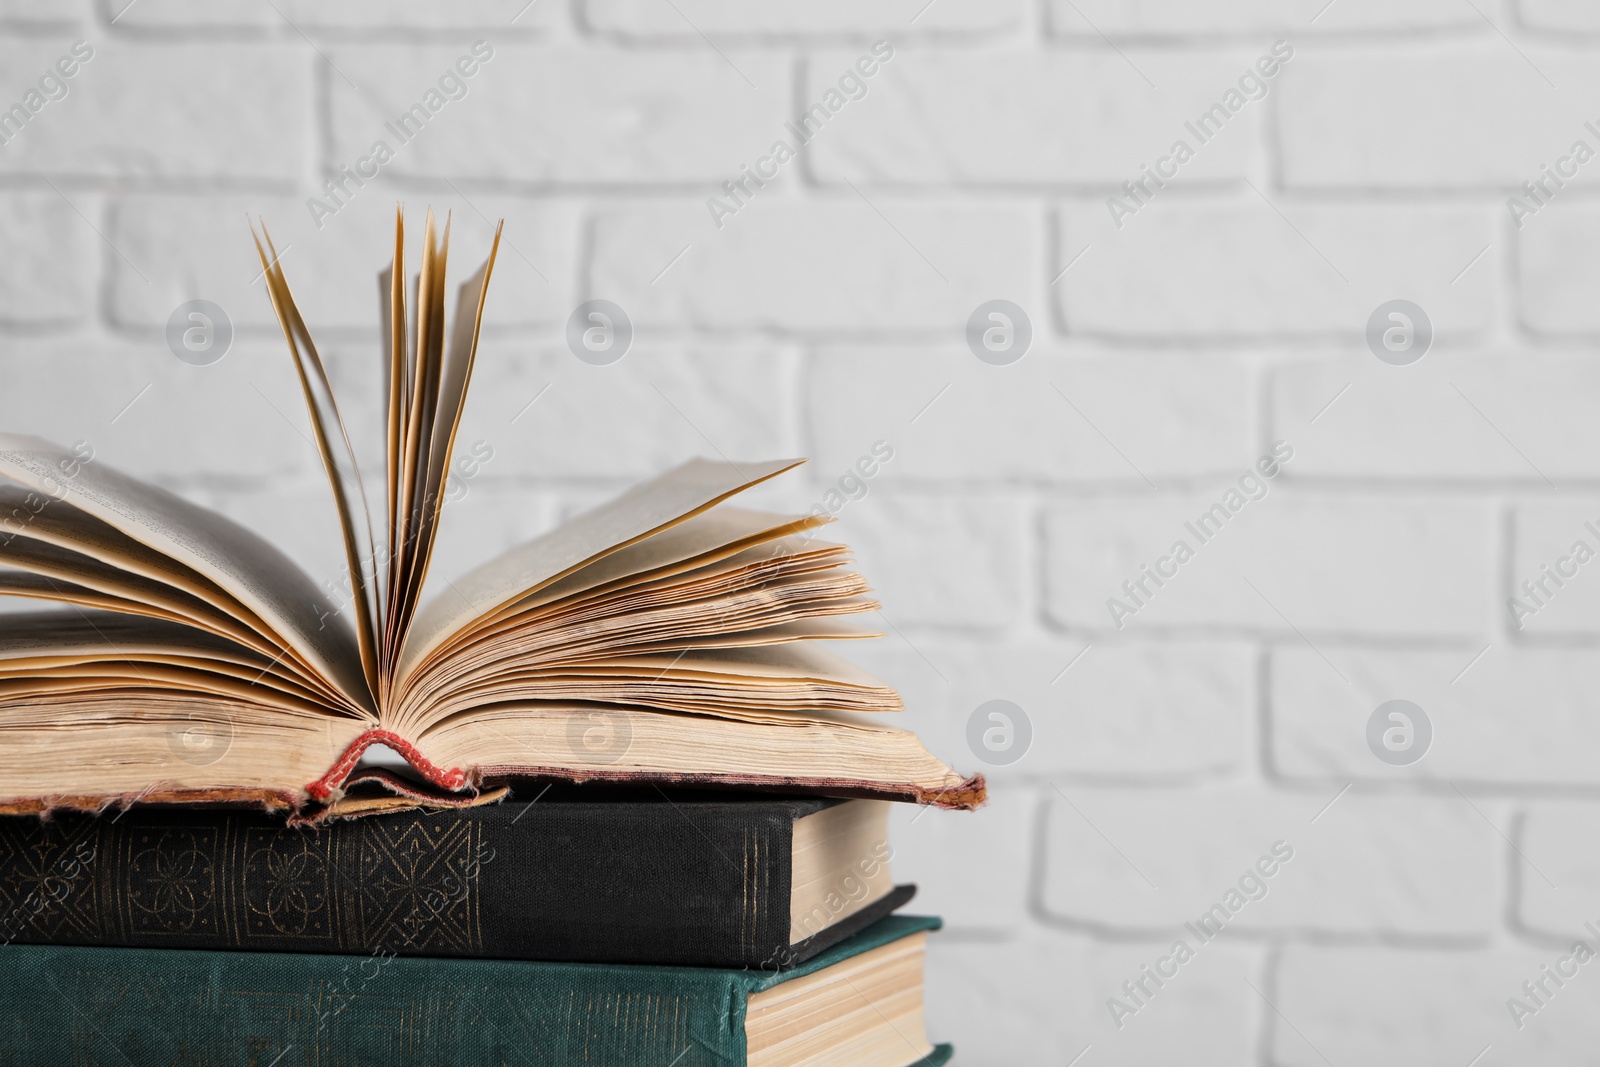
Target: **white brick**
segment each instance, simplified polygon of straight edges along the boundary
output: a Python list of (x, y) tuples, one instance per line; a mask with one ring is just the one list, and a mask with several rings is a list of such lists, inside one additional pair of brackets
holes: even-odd
[[(197, 27), (245, 27), (277, 30), (292, 35), (297, 30), (405, 31), (458, 34), (477, 32), (501, 34), (547, 27), (560, 19), (557, 4), (533, 4), (518, 16), (528, 0), (460, 0), (445, 7), (422, 0), (348, 0), (335, 6), (310, 0), (280, 0), (269, 6), (242, 0), (139, 0), (116, 20), (119, 28), (192, 30)], [(128, 0), (108, 0), (116, 8)]]
[[(1597, 628), (1595, 611), (1600, 607), (1600, 568), (1578, 563), (1578, 556), (1600, 552), (1600, 536), (1585, 527), (1586, 522), (1600, 529), (1600, 500), (1590, 499), (1527, 502), (1517, 505), (1513, 519), (1512, 554), (1506, 600), (1517, 599), (1517, 606), (1505, 602), (1502, 616), (1509, 631), (1532, 637), (1565, 634), (1594, 634)], [(1523, 587), (1524, 581), (1533, 584), (1532, 593)], [(1577, 572), (1565, 578), (1561, 570)]]
[(1306, 360), (1273, 373), (1273, 433), (1294, 440), (1297, 450), (1291, 476), (1371, 479), (1397, 481), (1427, 478), (1473, 481), (1509, 478), (1544, 490), (1572, 479), (1600, 476), (1600, 428), (1588, 417), (1590, 398), (1600, 391), (1600, 371), (1590, 357), (1530, 353), (1471, 355), (1435, 350), (1410, 366), (1388, 366), (1365, 352), (1349, 358)]
[(1040, 929), (1005, 941), (958, 940), (954, 931), (930, 937), (926, 999), (929, 1036), (935, 1041), (953, 1041), (962, 1067), (1014, 1067), (1021, 1064), (1064, 1065), (1083, 1054), (1082, 1064), (1130, 1067), (1161, 1063), (1239, 1064), (1252, 1062), (1257, 1044), (1253, 1024), (1258, 1011), (1246, 981), (1260, 983), (1255, 954), (1214, 944), (1203, 948), (1133, 1017), (1124, 1016), (1119, 1030), (1106, 1003), (1112, 997), (1125, 998), (1121, 984), (1143, 976), (1142, 967), (1154, 965), (1170, 949), (1170, 941), (1109, 944), (1078, 935)]
[(0, 0), (0, 26), (23, 26), (31, 28), (44, 25), (74, 24), (85, 21), (89, 16), (87, 0)]
[(1578, 0), (1518, 0), (1517, 9), (1519, 20), (1522, 24), (1534, 29), (1567, 32), (1591, 33), (1600, 30), (1600, 12), (1591, 5)]
[[(114, 342), (122, 363), (83, 412), (49, 409), (35, 418), (44, 437), (66, 436), (57, 426), (82, 426), (91, 441), (101, 423), (111, 426), (113, 446), (126, 439), (137, 454), (150, 450), (153, 477), (178, 482), (185, 490), (207, 501), (257, 514), (328, 495), (324, 466), (313, 444), (302, 389), (282, 335), (255, 337), (236, 334), (231, 350), (217, 365), (190, 368), (172, 357), (163, 335)], [(374, 341), (353, 346), (319, 346), (343, 420), (374, 502), (382, 502), (383, 403)], [(22, 353), (25, 358), (51, 362), (99, 376), (112, 348), (108, 344), (56, 342), (49, 347), (31, 346)], [(146, 381), (152, 385), (119, 419), (116, 415)], [(203, 447), (181, 443), (189, 431), (210, 443)], [(321, 541), (324, 535), (297, 529), (295, 537)], [(180, 443), (160, 447), (158, 428)], [(49, 371), (35, 370), (47, 392)], [(265, 500), (253, 502), (252, 493), (265, 493)], [(129, 425), (138, 427), (131, 435), (120, 432)], [(342, 559), (342, 546), (334, 545), (336, 557)]]
[(1224, 34), (1256, 37), (1277, 32), (1296, 40), (1309, 34), (1383, 31), (1384, 38), (1408, 31), (1483, 27), (1482, 18), (1447, 0), (1345, 0), (1330, 6), (1327, 0), (1235, 0), (1202, 8), (1180, 0), (1149, 0), (1133, 6), (1110, 0), (1051, 0), (1048, 17), (1056, 35), (1099, 40), (1101, 32), (1118, 38), (1175, 40), (1188, 44), (1196, 37)]
[(91, 314), (96, 272), (93, 229), (54, 191), (43, 193), (11, 192), (0, 195), (0, 243), (9, 253), (0, 261), (0, 323), (29, 325), (62, 325), (82, 321)]
[(967, 931), (1018, 930), (1028, 923), (1026, 896), (1037, 799), (1032, 789), (990, 788), (988, 803), (976, 812), (948, 812), (907, 805), (895, 805), (891, 817), (892, 872), (896, 883), (914, 883), (919, 887), (912, 911), (941, 915), (952, 930)]
[(1517, 859), (1515, 922), (1547, 936), (1564, 939), (1581, 936), (1583, 923), (1594, 922), (1600, 928), (1600, 909), (1593, 906), (1600, 883), (1600, 806), (1591, 803), (1551, 801), (1531, 804), (1523, 815), (1514, 841), (1523, 858)]
[[(739, 462), (797, 455), (793, 409), (787, 395), (793, 360), (774, 350), (732, 350), (718, 346), (666, 346), (642, 341), (617, 363), (603, 367), (586, 364), (567, 351), (499, 337), (483, 343), (459, 440), (467, 445), (482, 439), (495, 449), (495, 458), (484, 468), (484, 478), (643, 479), (696, 455)], [(795, 474), (782, 479), (791, 507), (804, 510), (808, 495)]]
[(1589, 58), (1527, 46), (1507, 47), (1504, 39), (1486, 36), (1475, 46), (1445, 52), (1305, 55), (1296, 59), (1284, 75), (1279, 106), (1283, 182), (1290, 188), (1518, 188), (1567, 151), (1577, 138), (1598, 144), (1582, 124), (1597, 115), (1584, 107), (1600, 88), (1600, 73)]
[(684, 0), (673, 9), (644, 0), (586, 0), (582, 17), (586, 24), (604, 33), (648, 39), (675, 38), (698, 41), (700, 32), (712, 37), (836, 37), (840, 35), (883, 35), (896, 42), (907, 35), (952, 32), (978, 33), (1017, 29), (1024, 23), (1024, 7), (1016, 0), (943, 0), (924, 9), (925, 0), (893, 0), (870, 3), (830, 0), (811, 3), (782, 2), (753, 5), (721, 0)]
[[(992, 781), (1044, 774), (1109, 779), (1145, 778), (1168, 783), (1175, 777), (1220, 775), (1238, 770), (1249, 756), (1247, 738), (1255, 699), (1254, 654), (1243, 642), (1095, 643), (1085, 651), (1085, 641), (967, 641), (941, 636), (917, 636), (915, 650), (891, 634), (887, 639), (849, 648), (849, 657), (899, 689), (907, 704), (906, 723), (935, 753), (965, 771), (984, 771)], [(1008, 766), (988, 766), (969, 747), (967, 725), (976, 708), (993, 698), (1013, 701), (1027, 713), (1034, 738), (1024, 758)], [(899, 599), (886, 601), (892, 614)]]
[(1224, 202), (1154, 199), (1116, 229), (1101, 202), (1068, 204), (1063, 211), (1057, 273), (1089, 246), (1055, 286), (1059, 307), (1070, 332), (1146, 337), (1337, 335), (1359, 344), (1369, 315), (1380, 303), (1403, 296), (1427, 308), (1438, 334), (1482, 332), (1490, 325), (1492, 273), (1479, 266), (1450, 284), (1493, 238), (1487, 215), (1477, 209), (1388, 205), (1311, 205), (1274, 191), (1263, 190), (1270, 203), (1247, 191), (1245, 199)]
[(956, 499), (882, 493), (850, 507), (826, 536), (855, 548), (861, 569), (884, 606), (883, 616), (865, 616), (874, 627), (887, 620), (886, 632), (920, 626), (1001, 628), (1018, 620), (1022, 603), (1022, 552), (1026, 534), (1023, 509), (1019, 501), (1001, 497), (967, 497)]
[(559, 5), (537, 4), (529, 6), (527, 0), (459, 0), (443, 7), (425, 0), (354, 0), (332, 6), (315, 0), (285, 0), (284, 10), (297, 24), (326, 28), (347, 28), (365, 31), (390, 28), (401, 28), (462, 34), (473, 32), (491, 32), (497, 35), (549, 26), (562, 20)]
[[(386, 433), (386, 396), (381, 379), (382, 369), (377, 338), (319, 343), (319, 353), (322, 357), (346, 432), (356, 453), (358, 464), (364, 477), (380, 488), (385, 461)], [(278, 341), (285, 359), (291, 358), (280, 334)]]
[(1354, 633), (1377, 635), (1482, 635), (1490, 615), (1493, 515), (1488, 507), (1472, 502), (1346, 496), (1310, 499), (1270, 483), (1267, 496), (1250, 502), (1204, 543), (1185, 526), (1223, 499), (1225, 484), (1202, 496), (1092, 499), (1054, 508), (1046, 515), (1046, 595), (1050, 616), (1063, 624), (1102, 630), (1118, 628), (1106, 601), (1113, 596), (1136, 608), (1121, 586), (1140, 577), (1142, 565), (1173, 567), (1159, 562), (1182, 539), (1194, 554), (1161, 588), (1147, 581), (1145, 605), (1131, 618), (1121, 614), (1122, 629), (1217, 626), (1280, 634), (1287, 640)]
[[(1320, 656), (1306, 648), (1286, 648), (1273, 654), (1271, 677), (1273, 760), (1281, 774), (1341, 783), (1354, 778), (1412, 782), (1478, 782), (1539, 785), (1596, 785), (1600, 774), (1591, 756), (1600, 733), (1590, 711), (1600, 674), (1590, 650), (1518, 648), (1499, 638), (1474, 662), (1488, 640), (1447, 651), (1324, 650), (1351, 683), (1341, 683)], [(1409, 767), (1391, 767), (1374, 758), (1365, 741), (1366, 723), (1379, 704), (1391, 699), (1408, 699), (1423, 708), (1433, 727), (1433, 741), (1424, 758)]]
[(235, 484), (250, 478), (315, 476), (322, 466), (311, 436), (299, 383), (283, 345), (236, 340), (221, 362), (200, 368), (176, 359), (162, 338), (144, 342), (121, 340), (114, 345), (62, 341), (17, 343), (0, 358), (7, 387), (0, 395), (0, 423), (9, 432), (37, 434), (67, 445), (82, 439), (95, 447), (97, 457), (131, 474), (167, 483)]
[(1380, 948), (1319, 948), (1294, 946), (1287, 950), (1277, 971), (1275, 990), (1265, 990), (1283, 1014), (1272, 1018), (1269, 1043), (1271, 1062), (1288, 1067), (1327, 1067), (1327, 1063), (1398, 1067), (1420, 1063), (1466, 1064), (1481, 1055), (1476, 1067), (1566, 1067), (1589, 1059), (1600, 1036), (1600, 989), (1592, 962), (1580, 969), (1578, 977), (1557, 991), (1545, 1007), (1517, 1028), (1507, 1007), (1507, 998), (1524, 996), (1521, 983), (1541, 977), (1541, 966), (1554, 966), (1569, 952), (1569, 947), (1480, 951), (1388, 950)]
[[(847, 468), (878, 439), (896, 450), (881, 472), (886, 483), (1014, 480), (1033, 482), (1108, 482), (1144, 489), (1144, 476), (1156, 480), (1232, 473), (1253, 461), (1254, 388), (1248, 367), (1227, 357), (1119, 355), (1113, 358), (1079, 358), (1032, 350), (1017, 364), (998, 368), (981, 362), (964, 346), (928, 348), (829, 348), (812, 361), (806, 398), (819, 474)], [(1036, 305), (1030, 315), (1038, 349), (1045, 316)]]
[(1062, 920), (1161, 934), (1180, 934), (1185, 922), (1195, 923), (1228, 893), (1279, 840), (1294, 851), (1264, 882), (1267, 895), (1244, 901), (1223, 931), (1313, 930), (1330, 933), (1377, 933), (1480, 937), (1496, 924), (1495, 861), (1501, 838), (1460, 798), (1342, 796), (1318, 816), (1337, 791), (1287, 794), (1243, 787), (1203, 791), (1096, 790), (1069, 788), (1051, 800), (1046, 818), (1042, 907)]
[(939, 331), (959, 337), (972, 310), (998, 293), (1030, 293), (1038, 227), (1023, 209), (930, 205), (875, 195), (871, 206), (852, 196), (810, 206), (757, 199), (717, 231), (701, 201), (603, 213), (596, 221), (589, 291), (618, 301), (638, 323), (666, 328), (783, 329), (816, 334), (834, 332)]
[(1600, 315), (1591, 299), (1595, 284), (1600, 284), (1600, 267), (1595, 264), (1591, 251), (1600, 237), (1600, 209), (1582, 201), (1556, 201), (1531, 218), (1522, 218), (1522, 227), (1517, 233), (1518, 290), (1521, 298), (1519, 317), (1528, 328), (1543, 334), (1600, 334)]
[[(220, 41), (170, 44), (118, 39), (91, 43), (95, 53), (71, 78), (67, 97), (45, 105), (0, 154), (0, 174), (48, 174), (131, 179), (167, 178), (191, 181), (208, 179), (291, 180), (302, 175), (309, 139), (304, 131), (311, 113), (309, 54), (293, 46), (244, 45)], [(45, 72), (67, 49), (67, 44), (52, 39), (0, 45), (0, 69), (25, 72), (29, 79)]]
[[(279, 328), (261, 277), (260, 261), (249, 233), (249, 221), (262, 218), (270, 232), (291, 289), (315, 339), (324, 342), (331, 332), (358, 330), (377, 338), (380, 318), (378, 274), (393, 260), (395, 209), (401, 194), (383, 183), (356, 190), (345, 209), (317, 226), (302, 197), (218, 196), (137, 196), (117, 202), (109, 237), (128, 258), (112, 257), (111, 313), (119, 326), (162, 329), (172, 309), (186, 300), (205, 297), (221, 305), (240, 329), (279, 334)], [(441, 226), (452, 215), (451, 286), (454, 290), (488, 255), (495, 219), (507, 220), (485, 311), (485, 332), (564, 322), (569, 306), (578, 222), (575, 211), (564, 206), (477, 195), (469, 202), (449, 191), (422, 199), (407, 197), (407, 266), (413, 277), (420, 266), (423, 209), (432, 205)], [(455, 313), (454, 291), (447, 300), (449, 316)]]
[[(821, 181), (926, 185), (971, 184), (985, 185), (1120, 184), (1139, 178), (1141, 165), (1154, 164), (1180, 139), (1197, 144), (1182, 122), (1199, 116), (1222, 97), (1253, 59), (1248, 53), (1175, 54), (1171, 52), (986, 51), (975, 54), (903, 49), (866, 81), (867, 96), (848, 104), (815, 135), (807, 150)], [(1248, 105), (1179, 172), (1181, 183), (1244, 177), (1259, 157), (1264, 104)], [(818, 54), (808, 62), (802, 108), (811, 106), (851, 68), (858, 55), (843, 51)], [(1152, 87), (1139, 72), (1159, 72)]]
[(763, 52), (729, 51), (727, 61), (708, 49), (679, 54), (593, 48), (536, 47), (492, 42), (493, 54), (465, 83), (466, 96), (444, 103), (422, 128), (402, 138), (388, 127), (428, 93), (468, 50), (464, 45), (339, 47), (330, 52), (332, 60), (361, 91), (337, 77), (330, 80), (334, 155), (342, 161), (365, 156), (380, 139), (396, 152), (384, 173), (532, 185), (592, 183), (693, 183), (710, 188), (731, 177), (781, 132), (790, 67), (783, 57)]

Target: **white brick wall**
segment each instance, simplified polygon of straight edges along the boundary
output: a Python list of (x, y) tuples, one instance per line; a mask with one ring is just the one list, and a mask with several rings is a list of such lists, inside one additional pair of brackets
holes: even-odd
[[(376, 283), (394, 203), (453, 211), (458, 267), (482, 255), (494, 217), (508, 219), (475, 396), (462, 437), (496, 455), (444, 522), (445, 576), (666, 465), (695, 454), (814, 456), (807, 471), (753, 495), (764, 506), (806, 509), (880, 439), (896, 450), (838, 524), (885, 603), (886, 639), (854, 654), (906, 693), (909, 724), (963, 769), (984, 769), (966, 741), (972, 710), (994, 698), (1024, 707), (1034, 736), (1022, 760), (990, 769), (994, 802), (978, 814), (896, 813), (896, 864), (950, 921), (930, 960), (930, 1029), (973, 1065), (1570, 1064), (1594, 1056), (1594, 964), (1518, 1028), (1505, 1003), (1599, 918), (1600, 562), (1584, 565), (1518, 626), (1505, 603), (1600, 525), (1600, 161), (1587, 164), (1519, 227), (1505, 201), (1583, 139), (1600, 150), (1600, 15), (1577, 0), (1089, 0), (735, 4), (719, 0), (478, 0), (454, 3), (0, 0), (0, 113), (81, 39), (95, 54), (0, 150), (0, 423), (93, 443), (105, 457), (266, 529), (321, 579), (335, 577), (330, 512), (244, 222), (264, 215), (364, 442), (376, 433)], [(1280, 838), (1296, 855), (1212, 942), (1119, 1028), (1106, 1006)], [(1106, 205), (1281, 37), (1295, 54), (1253, 100), (1119, 228)], [(706, 205), (881, 38), (895, 53), (777, 177), (718, 227)], [(305, 205), (481, 39), (494, 54), (386, 167), (320, 227)], [(1295, 457), (1119, 629), (1105, 606), (1281, 438)], [(224, 305), (239, 337), (215, 367), (180, 364), (161, 340), (168, 314), (194, 297)], [(565, 318), (590, 297), (620, 302), (638, 330), (625, 360), (591, 367), (565, 349)], [(1363, 340), (1369, 314), (1396, 297), (1423, 305), (1436, 331), (1432, 352), (1411, 367), (1379, 363)], [(962, 334), (976, 305), (1000, 297), (1026, 309), (1033, 348), (1011, 367), (978, 362)], [(1395, 697), (1424, 707), (1435, 737), (1422, 762), (1394, 767), (1368, 748), (1368, 717)]]

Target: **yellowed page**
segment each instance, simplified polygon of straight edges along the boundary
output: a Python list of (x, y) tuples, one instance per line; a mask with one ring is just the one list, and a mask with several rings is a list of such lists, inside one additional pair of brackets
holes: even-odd
[(66, 580), (55, 579), (44, 575), (0, 567), (0, 596), (43, 600), (59, 603), (145, 616), (175, 622), (188, 622), (185, 617), (145, 603), (127, 599)]
[[(400, 477), (403, 428), (408, 423), (409, 387), (407, 315), (404, 294), (404, 227), (403, 210), (396, 206), (394, 258), (390, 267), (380, 275), (384, 361), (383, 383), (386, 400), (386, 446), (387, 566), (391, 571), (380, 576), (380, 622), (387, 619), (391, 611), (393, 592), (391, 587), (393, 562), (400, 548)], [(389, 651), (385, 635), (385, 655)]]
[(141, 663), (130, 661), (99, 661), (49, 670), (30, 668), (24, 673), (0, 672), (0, 698), (12, 707), (45, 694), (87, 694), (115, 690), (137, 689), (247, 702), (278, 709), (293, 715), (326, 717), (330, 715), (322, 699), (269, 673), (251, 672), (213, 661), (179, 661), (163, 659)]
[(580, 566), (701, 513), (738, 492), (796, 466), (802, 460), (780, 460), (740, 465), (696, 458), (477, 568), (439, 593), (420, 612), (404, 647), (399, 674), (402, 683), (433, 653), (479, 621)]
[(888, 688), (879, 679), (845, 659), (811, 642), (757, 647), (694, 650), (670, 657), (623, 656), (608, 660), (609, 664), (642, 668), (663, 667), (671, 661), (677, 669), (733, 678), (785, 680), (799, 678), (875, 690)]
[(241, 603), (192, 569), (130, 537), (104, 521), (58, 498), (35, 510), (23, 502), (29, 497), (40, 497), (22, 486), (0, 481), (0, 513), (12, 514), (27, 513), (26, 519), (18, 518), (0, 529), (0, 546), (16, 544), (19, 539), (41, 542), (85, 556), (107, 567), (172, 588), (211, 605), (216, 616), (232, 618), (253, 630), (259, 622)]
[[(6, 544), (0, 539), (0, 563), (37, 577), (36, 583), (23, 583), (32, 591), (19, 594), (70, 602), (75, 600), (70, 586), (79, 586), (107, 597), (130, 600), (165, 617), (177, 617), (198, 627), (259, 648), (271, 645), (246, 625), (192, 595), (174, 587), (49, 541), (18, 537)], [(64, 510), (64, 505), (56, 505), (56, 510)]]
[[(373, 711), (356, 637), (321, 591), (287, 556), (258, 535), (224, 517), (109, 467), (101, 460), (84, 466), (66, 449), (37, 437), (0, 433), (0, 474), (44, 493), (58, 497), (206, 577), (254, 612), (278, 637), (341, 691), (352, 707)], [(76, 465), (72, 478), (62, 473)]]
[(547, 605), (564, 598), (575, 597), (610, 584), (648, 574), (653, 582), (677, 572), (677, 565), (683, 564), (683, 570), (697, 569), (746, 550), (751, 543), (780, 539), (786, 534), (813, 527), (826, 521), (805, 516), (788, 516), (722, 505), (584, 566), (514, 605), (514, 611), (521, 612)]
[(281, 663), (227, 639), (182, 623), (111, 611), (75, 608), (68, 610), (19, 612), (5, 616), (0, 631), (0, 670), (18, 662), (111, 662), (168, 657), (173, 659), (204, 658), (260, 670), (273, 669), (293, 679), (292, 672), (281, 670)]
[[(346, 703), (339, 691), (280, 642), (254, 613), (210, 580), (62, 500), (50, 499), (45, 506), (28, 506), (26, 498), (46, 499), (18, 485), (0, 482), (0, 512), (18, 517), (0, 535), (0, 564), (17, 567), (33, 576), (31, 580), (11, 572), (4, 580), (2, 593), (180, 621), (239, 643), (277, 663), (280, 674), (291, 675), (321, 694), (320, 700), (336, 707)], [(0, 627), (19, 625), (0, 618)]]
[(406, 420), (400, 450), (401, 475), (400, 529), (396, 554), (390, 562), (390, 602), (384, 637), (390, 661), (402, 646), (420, 594), (416, 549), (424, 514), (428, 456), (438, 404), (444, 346), (444, 285), (448, 251), (448, 217), (443, 244), (435, 239), (435, 218), (430, 208), (425, 217), (421, 266), (416, 282), (415, 300), (414, 349), (411, 355)]
[[(352, 606), (359, 659), (366, 680), (358, 702), (374, 708), (379, 676), (376, 627), (378, 609), (377, 562), (368, 507), (358, 465), (324, 366), (292, 296), (270, 237), (266, 237), (267, 249), (255, 241), (272, 303), (293, 357), (319, 451), (336, 504), (346, 556), (347, 571), (353, 588)], [(266, 251), (273, 251), (270, 262)]]
[[(478, 346), (487, 288), (498, 249), (500, 232), (498, 228), (488, 259), (460, 289), (448, 348), (442, 354), (432, 432), (420, 443), (419, 474), (424, 480), (418, 523), (413, 539), (407, 544), (409, 587), (402, 611), (407, 613), (396, 622), (402, 635), (408, 628), (426, 578), (434, 547), (448, 473), (448, 466), (459, 429)], [(442, 307), (443, 269), (441, 264), (439, 283)]]

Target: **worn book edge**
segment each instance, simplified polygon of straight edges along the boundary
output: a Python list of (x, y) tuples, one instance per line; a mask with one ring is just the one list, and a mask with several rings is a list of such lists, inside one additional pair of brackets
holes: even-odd
[[(838, 797), (896, 800), (953, 810), (974, 810), (986, 800), (986, 779), (981, 773), (944, 788), (930, 788), (909, 783), (898, 786), (847, 777), (785, 777), (728, 773), (685, 773), (639, 770), (576, 769), (544, 765), (496, 765), (461, 768), (443, 767), (426, 758), (416, 746), (394, 732), (373, 728), (357, 737), (324, 776), (306, 785), (301, 793), (269, 788), (154, 789), (115, 795), (55, 794), (0, 802), (0, 815), (47, 814), (56, 808), (94, 813), (135, 804), (191, 804), (238, 805), (293, 813), (293, 821), (306, 823), (414, 806), (463, 807), (501, 800), (511, 779), (670, 786), (710, 786), (780, 792), (802, 791)], [(375, 743), (399, 753), (429, 788), (378, 768), (358, 768), (361, 756)], [(351, 786), (365, 783), (377, 784), (395, 796), (393, 801), (350, 798)]]

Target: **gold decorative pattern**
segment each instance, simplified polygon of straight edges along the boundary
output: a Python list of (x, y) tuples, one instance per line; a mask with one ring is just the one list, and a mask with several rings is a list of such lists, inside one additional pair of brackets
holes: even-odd
[(253, 818), (194, 820), (169, 814), (129, 814), (113, 830), (110, 820), (71, 816), (45, 823), (33, 818), (0, 818), (0, 940), (103, 941), (114, 944), (169, 946), (227, 944), (249, 947), (377, 953), (471, 955), (482, 950), (478, 873), (483, 857), (481, 826), (457, 819), (365, 819), (334, 834), (289, 827)]

